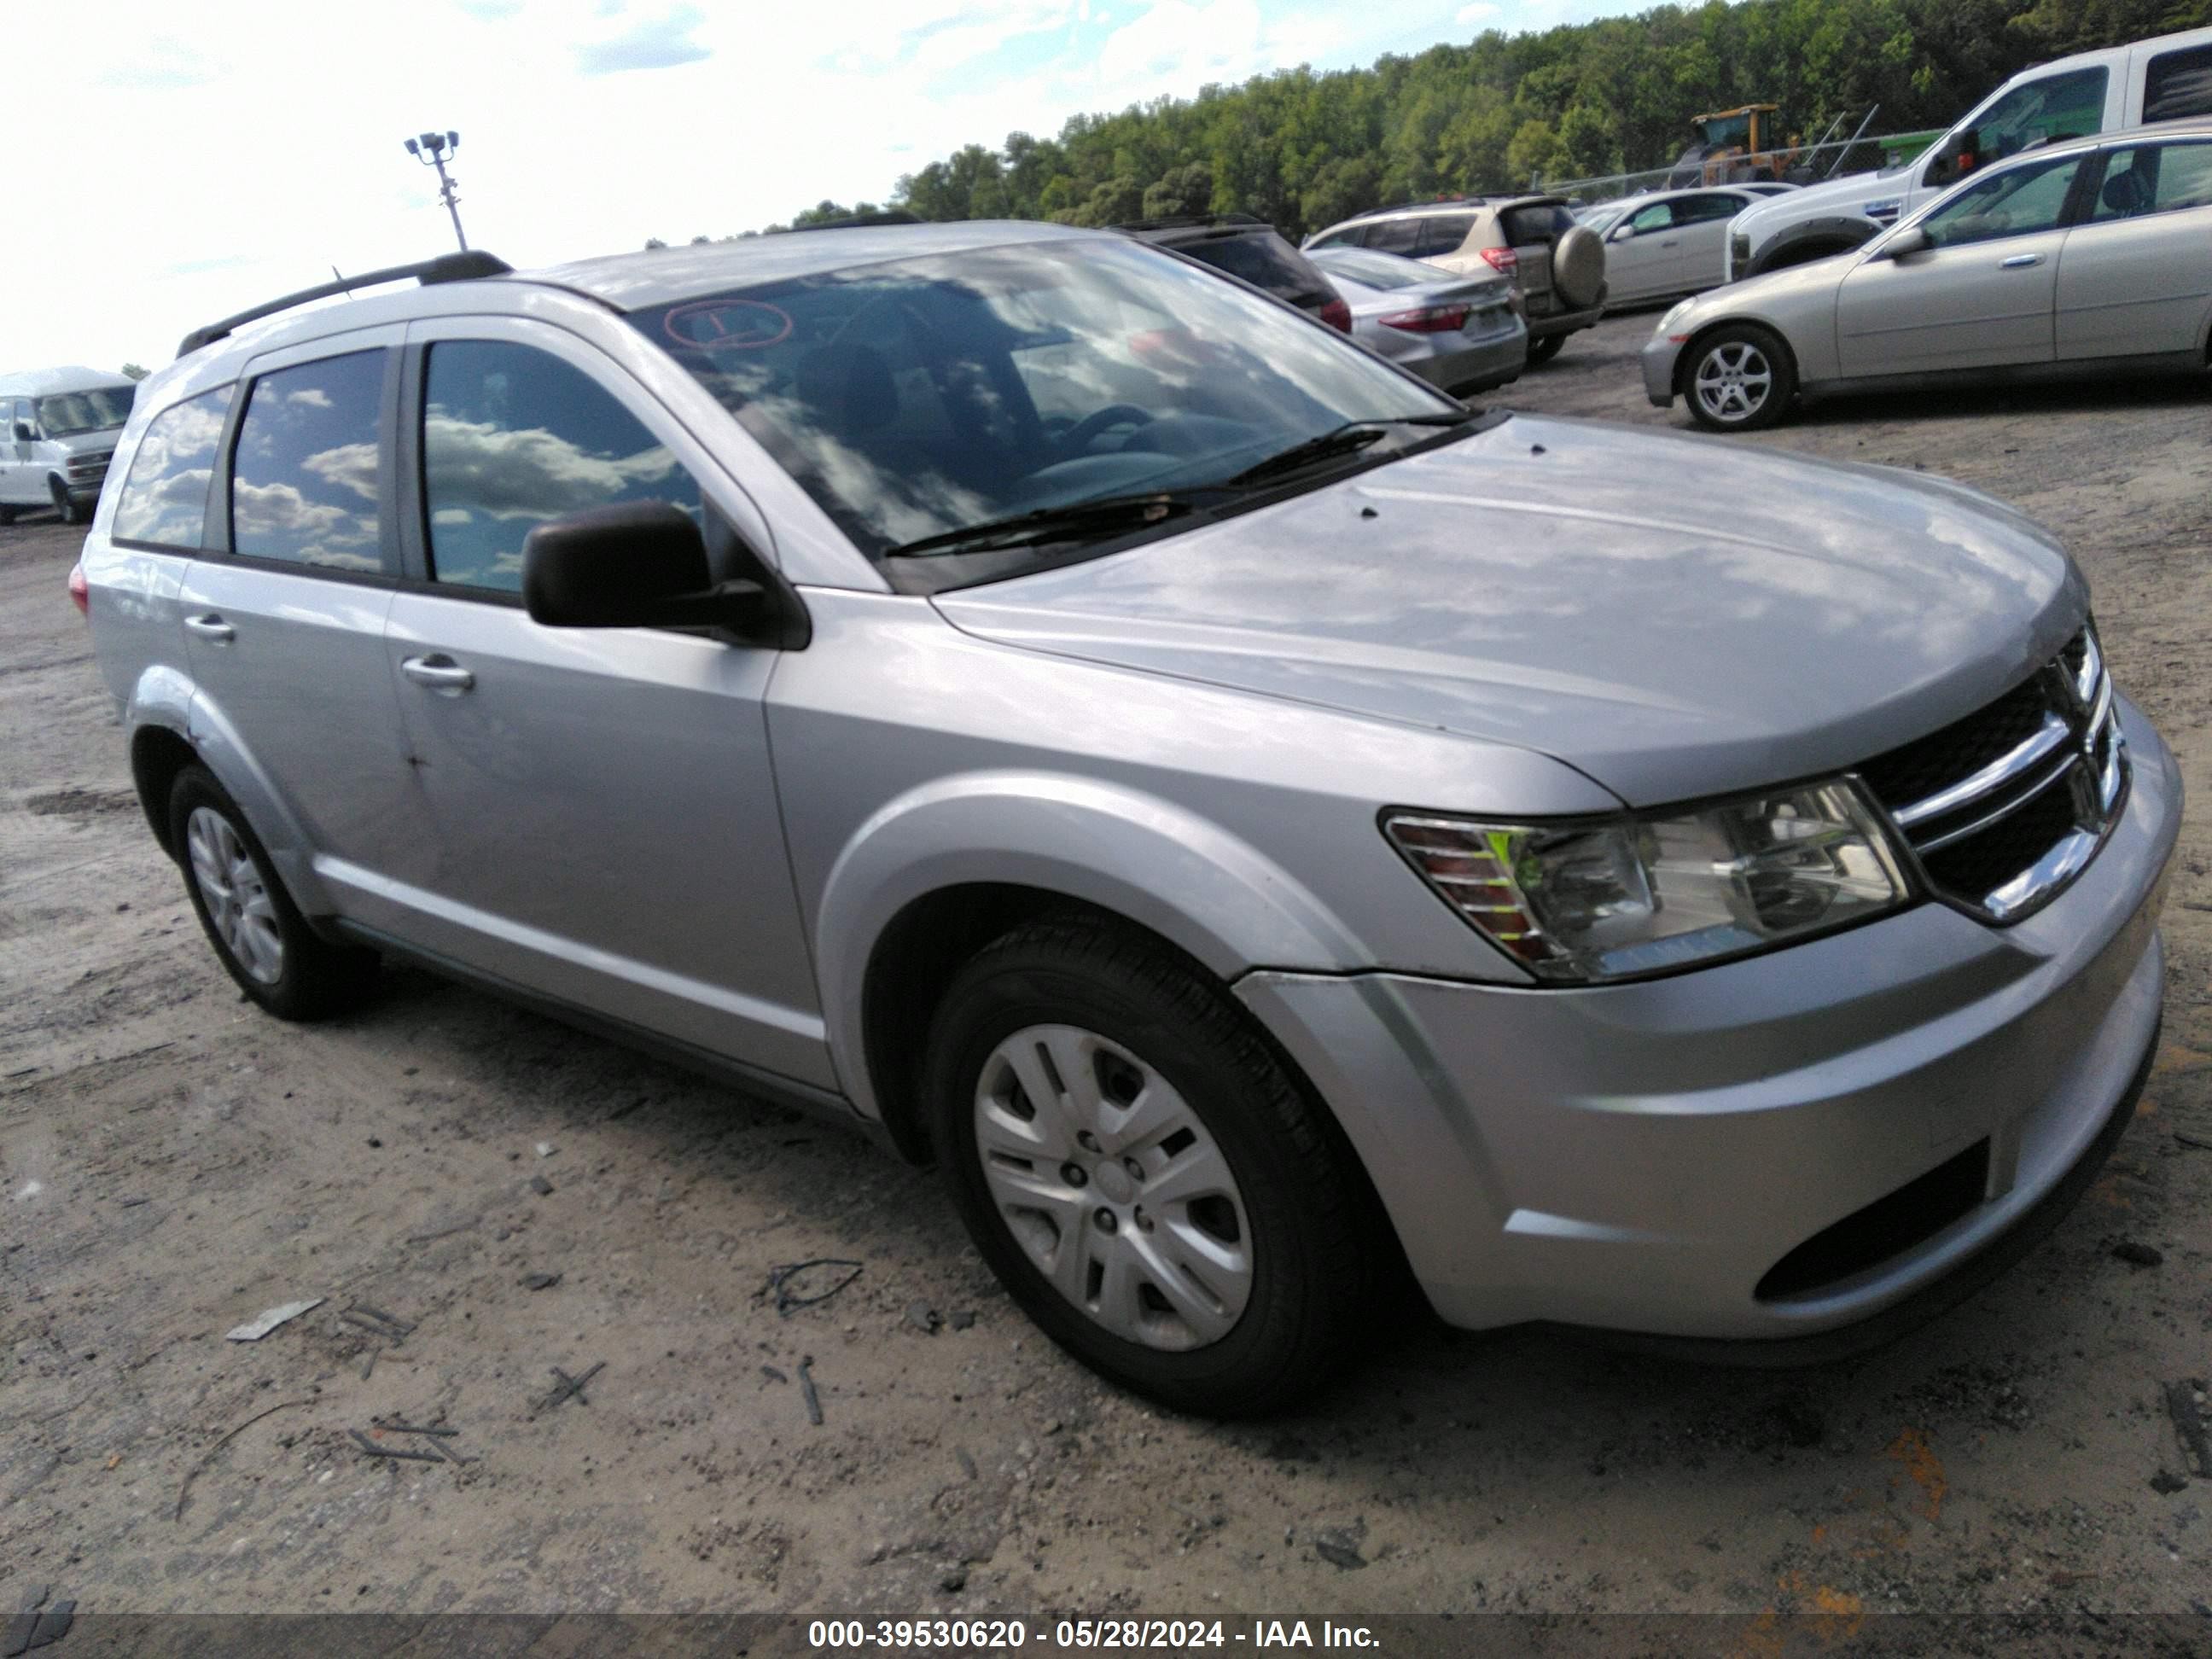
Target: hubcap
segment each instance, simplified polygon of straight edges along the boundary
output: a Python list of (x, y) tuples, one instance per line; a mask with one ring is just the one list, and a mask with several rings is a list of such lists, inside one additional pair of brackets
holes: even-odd
[(1249, 1230), (1242, 1195), (1213, 1136), (1176, 1091), (1145, 1060), (1092, 1032), (1067, 1025), (1034, 1025), (1012, 1034), (994, 1049), (981, 1069), (974, 1104), (977, 1150), (986, 1182), (1012, 1238), (1064, 1297), (1114, 1334), (1158, 1350), (1181, 1351), (1205, 1346), (1229, 1334), (1249, 1300), (1254, 1273)]
[(1759, 348), (1746, 342), (1730, 341), (1716, 347), (1701, 359), (1695, 376), (1695, 392), (1701, 408), (1713, 419), (1731, 422), (1745, 421), (1757, 413), (1770, 396), (1772, 386), (1772, 368)]
[(187, 840), (193, 880), (219, 936), (237, 963), (258, 984), (274, 985), (283, 968), (283, 946), (272, 897), (234, 828), (218, 811), (199, 806), (187, 818)]

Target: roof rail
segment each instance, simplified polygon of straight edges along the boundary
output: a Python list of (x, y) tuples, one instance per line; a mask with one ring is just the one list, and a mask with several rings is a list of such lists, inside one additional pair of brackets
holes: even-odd
[(1241, 211), (1171, 216), (1119, 222), (1111, 228), (1126, 232), (1147, 231), (1174, 228), (1227, 227), (1246, 228), (1264, 225), (1267, 222)]
[(1385, 215), (1420, 210), (1484, 205), (1490, 198), (1482, 194), (1419, 199), (1373, 208), (1352, 216), (1346, 222)]
[(255, 320), (315, 301), (387, 283), (416, 278), (422, 285), (509, 274), (513, 268), (493, 254), (479, 250), (466, 250), (411, 264), (381, 269), (326, 283), (277, 298), (194, 330), (183, 337), (177, 354), (179, 359)]

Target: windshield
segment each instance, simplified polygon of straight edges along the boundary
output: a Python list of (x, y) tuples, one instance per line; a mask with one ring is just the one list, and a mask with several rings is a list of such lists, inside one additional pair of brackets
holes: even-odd
[(126, 424), (135, 397), (135, 386), (118, 386), (49, 396), (37, 400), (36, 411), (39, 428), (47, 438), (58, 438), (99, 431), (117, 429)]
[(1627, 202), (1608, 204), (1589, 210), (1580, 216), (1580, 222), (1601, 238), (1620, 220), (1633, 204)]
[(1015, 515), (1112, 496), (1222, 484), (1256, 462), (1349, 422), (1457, 414), (1462, 408), (1384, 366), (1339, 333), (1135, 240), (1102, 238), (1026, 244), (842, 270), (642, 311), (629, 320), (696, 375), (868, 555)]

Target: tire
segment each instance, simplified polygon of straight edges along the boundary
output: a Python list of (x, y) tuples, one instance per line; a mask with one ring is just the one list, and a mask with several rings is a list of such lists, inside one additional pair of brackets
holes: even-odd
[(20, 509), (11, 506), (0, 506), (0, 526), (12, 526), (16, 520)]
[(1547, 363), (1558, 356), (1565, 343), (1568, 337), (1565, 331), (1530, 338), (1528, 346), (1526, 366), (1532, 368)]
[(1571, 310), (1585, 310), (1597, 304), (1605, 287), (1606, 258), (1603, 241), (1586, 226), (1575, 225), (1560, 235), (1552, 249), (1552, 283)]
[(1221, 1419), (1271, 1413), (1334, 1376), (1388, 1272), (1370, 1194), (1341, 1134), (1220, 987), (1170, 949), (1103, 919), (1072, 917), (1024, 925), (986, 947), (953, 978), (932, 1025), (923, 1078), (935, 1145), (958, 1212), (981, 1255), (1030, 1318), (1061, 1347), (1110, 1380), (1173, 1409)]
[(358, 1005), (373, 982), (378, 960), (372, 951), (332, 945), (313, 932), (276, 876), (267, 854), (236, 805), (206, 769), (195, 764), (181, 770), (172, 787), (168, 806), (170, 838), (193, 908), (220, 961), (244, 993), (269, 1012), (286, 1020), (306, 1021), (325, 1018)]
[(50, 493), (58, 518), (64, 525), (75, 525), (83, 522), (88, 515), (81, 510), (63, 483), (58, 480), (52, 480), (50, 483)]
[(1753, 324), (1728, 324), (1700, 337), (1684, 357), (1680, 383), (1693, 418), (1710, 430), (1743, 433), (1772, 427), (1784, 418), (1796, 392), (1796, 374), (1786, 345), (1771, 331)]

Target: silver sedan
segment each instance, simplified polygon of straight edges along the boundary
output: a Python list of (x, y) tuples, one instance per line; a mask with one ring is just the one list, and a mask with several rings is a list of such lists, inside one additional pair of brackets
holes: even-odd
[(2203, 373), (2212, 356), (2212, 122), (2197, 118), (2047, 145), (1973, 174), (1864, 248), (1737, 283), (1669, 310), (1641, 356), (1648, 397), (1662, 408), (1683, 396), (1698, 422), (1715, 430), (1748, 431), (1779, 422), (1799, 394), (1901, 389), (1955, 378), (2045, 379), (2137, 372)]
[(1313, 250), (1307, 254), (1338, 289), (1350, 308), (1355, 341), (1447, 391), (1473, 394), (1517, 379), (1527, 365), (1528, 332), (1517, 291), (1509, 278), (1440, 274), (1434, 265), (1373, 250), (1340, 247)]

